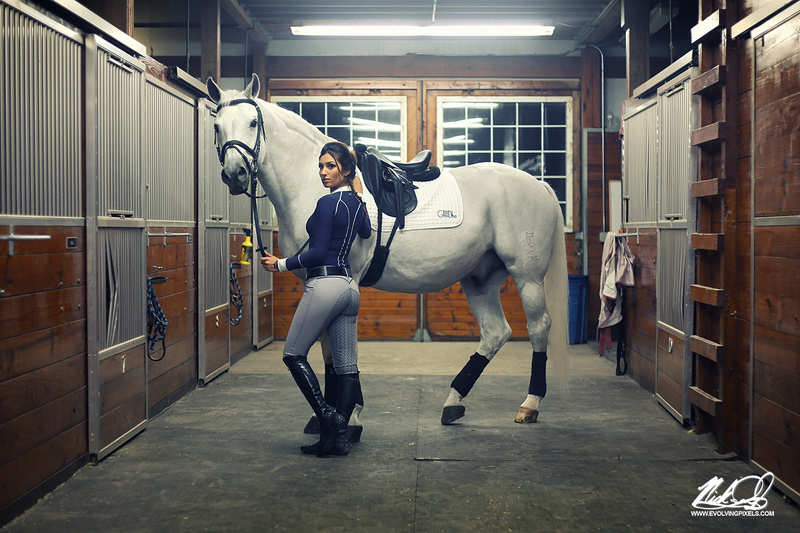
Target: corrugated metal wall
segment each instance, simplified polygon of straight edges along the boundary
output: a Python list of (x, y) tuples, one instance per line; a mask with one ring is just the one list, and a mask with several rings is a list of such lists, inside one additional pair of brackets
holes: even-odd
[(82, 216), (81, 150), (82, 136), (81, 101), (83, 90), (82, 61), (82, 37), (77, 34), (70, 36), (56, 31), (5, 5), (0, 5), (0, 129), (4, 134), (0, 147), (0, 169), (2, 173), (0, 184), (0, 214), (60, 217), (78, 217)]
[(205, 178), (205, 221), (228, 221), (228, 201), (229, 193), (220, 176), (221, 170), (214, 142), (215, 137), (214, 128), (215, 113), (204, 106), (204, 119), (203, 123), (205, 138), (205, 146), (202, 150), (202, 157), (204, 157)]
[(145, 332), (145, 301), (146, 279), (143, 267), (145, 250), (141, 228), (101, 228), (98, 233), (99, 262), (98, 267), (99, 296), (98, 301), (100, 327), (98, 329), (100, 351), (143, 336)]
[(206, 228), (206, 244), (204, 261), (205, 269), (205, 283), (206, 297), (205, 301), (206, 309), (211, 309), (227, 303), (229, 299), (229, 251), (228, 228), (218, 228)]
[(660, 183), (659, 220), (663, 220), (669, 215), (680, 215), (679, 219), (686, 220), (689, 195), (689, 183), (686, 178), (693, 174), (690, 139), (691, 81), (688, 80), (659, 97), (659, 125), (658, 138), (660, 143), (659, 150), (659, 179)]
[(142, 129), (143, 151), (147, 156), (143, 163), (143, 170), (145, 210), (144, 217), (149, 220), (166, 221), (195, 221), (194, 178), (194, 106), (192, 102), (179, 97), (148, 79), (144, 92), (144, 110)]
[(623, 173), (624, 195), (627, 199), (627, 222), (633, 223), (648, 222), (655, 222), (657, 214), (657, 191), (656, 186), (658, 159), (652, 155), (657, 153), (658, 140), (657, 136), (658, 112), (657, 99), (648, 104), (624, 118), (623, 159)]
[(659, 321), (667, 324), (681, 331), (685, 331), (684, 309), (685, 297), (685, 283), (687, 252), (687, 235), (685, 227), (676, 229), (659, 229), (657, 283), (657, 300)]
[(143, 73), (138, 67), (101, 49), (98, 53), (98, 93), (97, 97), (98, 115), (98, 212), (100, 216), (108, 216), (117, 213), (124, 213), (137, 218), (142, 218), (142, 181), (140, 160), (141, 148), (141, 100)]

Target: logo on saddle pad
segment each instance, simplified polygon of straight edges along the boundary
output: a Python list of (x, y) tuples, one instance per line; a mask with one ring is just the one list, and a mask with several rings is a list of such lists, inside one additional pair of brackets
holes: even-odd
[(440, 218), (457, 218), (457, 215), (454, 214), (452, 210), (438, 210), (436, 215)]

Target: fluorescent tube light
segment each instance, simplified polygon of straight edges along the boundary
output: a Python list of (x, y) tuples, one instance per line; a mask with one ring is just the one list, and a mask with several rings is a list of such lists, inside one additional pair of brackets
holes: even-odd
[(531, 24), (521, 25), (508, 25), (496, 24), (494, 25), (436, 25), (422, 26), (400, 25), (308, 25), (291, 27), (292, 34), (302, 36), (377, 37), (527, 37), (552, 36), (555, 26), (535, 25)]

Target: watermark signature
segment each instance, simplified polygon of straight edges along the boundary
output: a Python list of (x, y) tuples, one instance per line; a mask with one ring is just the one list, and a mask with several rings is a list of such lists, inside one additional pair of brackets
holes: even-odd
[[(773, 514), (762, 510), (769, 504), (766, 496), (774, 482), (774, 476), (770, 471), (759, 477), (754, 475), (745, 477), (732, 482), (725, 491), (719, 492), (725, 479), (715, 476), (697, 489), (701, 492), (691, 505), (697, 510), (710, 511), (714, 513), (696, 513), (700, 515), (712, 515), (724, 514), (718, 512), (725, 510), (725, 515), (732, 514), (741, 515), (758, 515)], [(754, 483), (753, 491), (748, 493), (748, 487)], [(737, 512), (731, 513), (732, 509)]]

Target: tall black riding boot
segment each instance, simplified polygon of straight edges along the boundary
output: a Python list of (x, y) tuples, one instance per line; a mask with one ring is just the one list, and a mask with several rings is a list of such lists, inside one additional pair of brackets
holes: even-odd
[[(332, 364), (325, 363), (324, 396), (326, 402), (332, 409), (336, 409), (338, 394), (338, 378), (336, 373)], [(312, 416), (307, 423), (303, 431), (304, 434), (319, 434), (319, 420), (316, 416)]]
[(325, 401), (316, 376), (307, 361), (306, 357), (300, 356), (283, 357), (283, 359), (298, 386), (320, 422), (320, 442), (316, 453), (319, 457), (327, 454), (336, 443), (337, 435), (340, 430), (345, 431), (347, 422), (343, 417), (331, 409)]
[[(338, 387), (337, 412), (348, 422), (354, 410), (356, 401), (360, 394), (360, 386), (358, 377), (358, 373), (338, 375)], [(349, 454), (350, 444), (347, 437), (348, 429), (346, 424), (336, 432), (335, 443), (326, 454), (332, 455), (343, 456)], [(319, 450), (323, 443), (322, 437), (319, 442), (312, 445), (300, 447), (304, 453), (320, 455)]]

